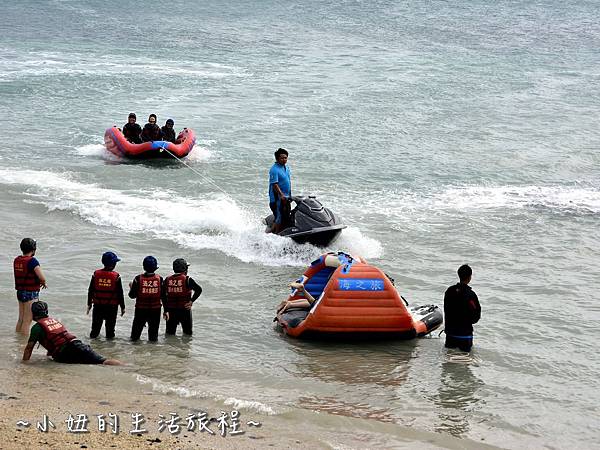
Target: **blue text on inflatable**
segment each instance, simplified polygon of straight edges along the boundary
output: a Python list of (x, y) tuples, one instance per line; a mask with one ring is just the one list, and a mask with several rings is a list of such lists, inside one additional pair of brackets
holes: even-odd
[(384, 279), (364, 279), (344, 278), (342, 279), (338, 279), (338, 289), (344, 291), (384, 291)]

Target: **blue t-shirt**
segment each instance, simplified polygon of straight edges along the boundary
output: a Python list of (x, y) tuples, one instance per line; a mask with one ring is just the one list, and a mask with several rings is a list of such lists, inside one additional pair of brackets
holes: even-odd
[(287, 166), (274, 163), (269, 172), (269, 196), (270, 202), (275, 202), (277, 198), (276, 194), (273, 188), (273, 184), (277, 184), (286, 197), (289, 197), (291, 194), (291, 171)]
[(32, 257), (29, 262), (27, 267), (28, 271), (33, 272), (36, 267), (40, 265), (39, 261), (34, 257)]

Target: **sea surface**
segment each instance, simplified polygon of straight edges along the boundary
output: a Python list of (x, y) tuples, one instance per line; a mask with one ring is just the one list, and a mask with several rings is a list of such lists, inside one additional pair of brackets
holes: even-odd
[[(94, 341), (100, 352), (132, 363), (115, 373), (121, 383), (140, 384), (160, 392), (240, 408), (245, 415), (284, 417), (290, 433), (325, 424), (340, 432), (322, 443), (333, 448), (360, 447), (343, 439), (362, 429), (361, 448), (392, 448), (407, 445), (397, 436), (415, 429), (412, 448), (430, 448), (433, 437), (459, 437), (469, 449), (485, 444), (510, 449), (600, 448), (599, 264), (600, 190), (600, 23), (596, 1), (326, 1), (148, 2), (72, 0), (1, 2), (0, 45), (0, 129), (4, 130), (0, 163), (0, 296), (5, 307), (0, 324), (1, 364), (18, 373), (22, 341), (13, 334), (17, 308), (12, 279), (12, 262), (22, 237), (34, 236), (49, 288), (41, 296), (76, 335), (87, 340), (91, 318), (85, 315), (87, 286), (104, 250), (114, 250), (122, 259), (118, 268), (126, 285), (140, 270), (144, 255), (156, 255), (162, 275), (169, 275), (172, 259), (184, 256), (204, 293), (194, 307), (195, 334), (191, 340), (161, 337), (158, 344), (128, 343), (134, 303), (128, 299), (127, 314), (118, 320), (116, 342)], [(272, 327), (275, 306), (288, 295), (287, 287), (323, 249), (265, 234), (261, 219), (268, 214), (267, 174), (279, 146), (289, 150), (294, 194), (314, 194), (349, 226), (330, 250), (359, 254), (391, 275), (408, 302), (442, 304), (444, 288), (456, 282), (456, 267), (468, 262), (474, 270), (472, 285), (482, 303), (482, 320), (476, 325), (474, 350), (468, 359), (446, 351), (438, 334), (415, 341), (347, 344), (297, 341), (280, 336)], [(143, 126), (149, 113), (195, 130), (199, 140), (187, 161), (131, 162), (109, 155), (102, 144), (105, 128), (123, 125), (132, 110)], [(71, 378), (103, 380), (107, 368), (68, 367)], [(59, 370), (36, 353), (41, 374)]]

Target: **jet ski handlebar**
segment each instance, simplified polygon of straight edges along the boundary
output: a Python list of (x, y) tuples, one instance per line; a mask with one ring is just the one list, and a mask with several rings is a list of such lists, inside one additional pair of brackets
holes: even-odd
[(290, 196), (289, 199), (290, 201), (294, 201), (296, 203), (300, 203), (308, 198), (316, 199), (316, 196), (314, 195), (310, 195), (306, 196), (302, 195), (297, 195), (299, 196)]

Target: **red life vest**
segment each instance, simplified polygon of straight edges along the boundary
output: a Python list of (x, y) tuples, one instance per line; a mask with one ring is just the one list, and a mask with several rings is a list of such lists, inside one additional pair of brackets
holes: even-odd
[(183, 274), (175, 274), (170, 276), (165, 279), (166, 293), (166, 302), (165, 307), (172, 309), (183, 309), (191, 300), (191, 290), (188, 286), (187, 279), (187, 275), (182, 273)]
[(139, 277), (139, 283), (136, 304), (136, 308), (145, 309), (150, 309), (161, 308), (161, 289), (162, 289), (160, 276), (156, 274), (149, 276), (142, 274)]
[(40, 343), (48, 352), (48, 354), (54, 357), (61, 349), (63, 345), (76, 339), (76, 338), (73, 334), (69, 333), (63, 325), (55, 319), (48, 317), (36, 321), (42, 326), (45, 333), (45, 337), (41, 339)]
[(100, 305), (119, 305), (120, 298), (117, 295), (117, 281), (119, 277), (118, 273), (114, 271), (108, 271), (101, 269), (94, 271), (94, 284), (93, 303)]
[(13, 264), (15, 283), (15, 290), (32, 291), (39, 291), (41, 285), (38, 277), (35, 272), (28, 269), (28, 265), (33, 256), (24, 256), (22, 255), (15, 258)]

